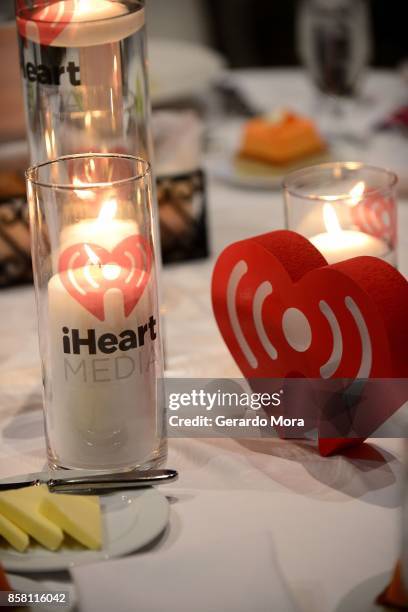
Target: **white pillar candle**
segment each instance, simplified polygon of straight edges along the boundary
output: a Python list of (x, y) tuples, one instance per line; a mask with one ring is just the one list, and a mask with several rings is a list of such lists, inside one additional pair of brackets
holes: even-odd
[[(125, 38), (144, 26), (144, 9), (139, 9), (131, 13), (124, 3), (107, 0), (61, 0), (45, 7), (41, 7), (33, 11), (26, 23), (26, 37), (35, 42), (40, 42), (39, 30), (36, 23), (50, 23), (51, 28), (55, 24), (67, 22), (65, 26), (51, 42), (51, 46), (68, 47), (84, 47), (93, 45), (110, 43)], [(106, 20), (110, 20), (108, 28), (106, 24)], [(25, 18), (18, 17), (21, 23)]]
[[(98, 218), (94, 219), (85, 219), (73, 224), (65, 226), (62, 230), (59, 239), (59, 244), (53, 246), (53, 265), (54, 269), (58, 269), (58, 259), (61, 252), (68, 247), (77, 244), (96, 244), (110, 251), (123, 240), (139, 232), (135, 221), (114, 218), (117, 212), (117, 202), (113, 199), (105, 201), (102, 206)], [(76, 194), (81, 193), (77, 190)]]
[(76, 243), (96, 243), (111, 251), (121, 240), (138, 233), (136, 224), (132, 221), (122, 220), (118, 219), (110, 223), (108, 227), (100, 227), (96, 221), (84, 220), (72, 225), (66, 227), (62, 230), (60, 240), (61, 246), (65, 247), (70, 246)]
[(328, 231), (316, 235), (310, 238), (311, 243), (321, 252), (329, 264), (331, 264), (348, 259), (359, 256), (369, 255), (386, 259), (389, 249), (386, 243), (382, 240), (376, 237), (357, 230), (343, 230), (340, 226), (334, 208), (327, 201), (324, 205), (323, 211), (325, 224)]
[(367, 255), (378, 257), (384, 257), (388, 251), (387, 245), (381, 240), (375, 237), (359, 231), (353, 230), (343, 230), (334, 236), (331, 232), (321, 233), (309, 239), (314, 245), (323, 255), (330, 265), (331, 264), (358, 256)]
[[(91, 263), (85, 267), (55, 274), (48, 283), (49, 335), (52, 391), (46, 402), (50, 407), (49, 428), (57, 463), (65, 466), (95, 469), (120, 469), (142, 464), (152, 456), (158, 444), (156, 371), (160, 347), (155, 276), (152, 271), (139, 301), (128, 317), (124, 311), (125, 290), (115, 287), (115, 281), (124, 270), (115, 261), (98, 263)], [(139, 233), (135, 222), (111, 219), (104, 224), (97, 220), (85, 220), (62, 231), (61, 252), (75, 244), (96, 244), (110, 251), (125, 238)], [(95, 287), (92, 295), (97, 299), (103, 299), (105, 320), (100, 320), (70, 293), (63, 281), (63, 274), (71, 275), (69, 282), (75, 283), (77, 278), (88, 278), (101, 287), (102, 298)], [(112, 287), (107, 290), (103, 280), (112, 281)]]

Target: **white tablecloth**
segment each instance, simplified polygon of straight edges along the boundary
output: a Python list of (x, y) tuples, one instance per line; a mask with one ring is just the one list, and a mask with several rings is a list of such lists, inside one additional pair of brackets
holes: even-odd
[[(172, 506), (170, 526), (158, 547), (169, 548), (175, 540), (189, 536), (183, 530), (182, 516), (191, 500), (198, 526), (202, 523), (200, 496), (204, 507), (218, 508), (222, 519), (232, 518), (238, 533), (233, 555), (246, 555), (245, 542), (240, 547), (239, 526), (251, 524), (272, 534), (280, 570), (301, 611), (368, 610), (375, 592), (381, 589), (398, 554), (399, 538), (399, 475), (401, 471), (401, 443), (397, 440), (377, 440), (370, 443), (379, 452), (365, 458), (337, 457), (323, 459), (307, 444), (275, 440), (170, 440), (168, 465), (179, 470), (180, 480), (165, 491), (177, 500)], [(41, 411), (40, 371), (36, 335), (36, 315), (32, 288), (26, 287), (2, 291), (0, 298), (0, 477), (42, 469), (45, 461)], [(204, 377), (233, 377), (239, 374), (220, 337), (211, 312), (209, 285), (214, 258), (207, 261), (171, 267), (164, 270), (166, 315), (165, 322), (168, 368), (172, 375)], [(277, 192), (255, 192), (236, 189), (209, 179), (210, 223), (214, 256), (231, 241), (283, 226), (282, 195)], [(257, 72), (239, 74), (239, 79), (259, 97), (270, 100), (270, 92), (278, 92), (283, 97), (296, 89), (296, 105), (301, 104), (298, 88), (306, 87), (296, 75)], [(400, 268), (408, 273), (408, 245), (405, 230), (408, 226), (408, 205), (400, 201)], [(380, 93), (384, 83), (374, 77), (369, 85)], [(155, 588), (161, 587), (156, 575)]]

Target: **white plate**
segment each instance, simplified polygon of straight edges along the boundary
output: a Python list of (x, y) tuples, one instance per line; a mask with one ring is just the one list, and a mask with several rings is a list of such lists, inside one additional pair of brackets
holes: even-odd
[(98, 551), (83, 550), (78, 544), (78, 548), (70, 548), (66, 546), (55, 552), (49, 551), (38, 545), (33, 545), (24, 553), (20, 553), (6, 546), (0, 548), (0, 560), (7, 571), (26, 572), (58, 571), (70, 568), (75, 565), (85, 564), (120, 556), (134, 551), (146, 545), (163, 531), (168, 522), (169, 510), (169, 504), (166, 498), (154, 488), (117, 493), (101, 496), (104, 544), (102, 549)]
[(240, 169), (235, 159), (240, 147), (244, 125), (244, 120), (231, 120), (213, 128), (210, 140), (214, 153), (207, 157), (206, 167), (210, 174), (227, 183), (237, 187), (251, 189), (280, 189), (284, 178), (290, 171), (324, 161), (329, 161), (334, 158), (343, 159), (343, 154), (334, 143), (327, 152), (301, 160), (292, 164), (283, 166), (282, 168), (249, 160), (243, 160), (239, 162)]
[(337, 605), (335, 612), (384, 612), (386, 608), (375, 603), (379, 594), (382, 593), (391, 580), (390, 571), (377, 575), (373, 576), (352, 588), (341, 600)]
[(366, 146), (339, 139), (334, 139), (330, 142), (328, 152), (319, 156), (307, 158), (285, 168), (274, 167), (268, 174), (268, 165), (247, 161), (245, 171), (237, 169), (235, 158), (240, 146), (244, 121), (240, 120), (231, 120), (213, 127), (209, 136), (212, 152), (208, 157), (206, 163), (207, 170), (215, 177), (236, 187), (255, 189), (279, 189), (286, 174), (297, 167), (303, 167), (324, 161), (353, 160), (360, 161), (377, 166), (389, 168), (397, 174), (399, 178), (398, 188), (399, 194), (404, 196), (408, 194), (408, 173), (405, 162), (406, 154), (406, 138), (397, 133), (387, 132), (372, 133)]
[(206, 165), (207, 169), (213, 176), (226, 183), (237, 187), (249, 189), (279, 189), (282, 184), (283, 178), (285, 174), (284, 172), (277, 174), (258, 174), (250, 171), (244, 172), (239, 172), (235, 164), (235, 160), (234, 155), (229, 154), (225, 154), (210, 159)]
[(211, 49), (191, 43), (167, 39), (149, 39), (149, 61), (151, 100), (154, 105), (175, 102), (182, 99), (198, 95), (205, 92), (226, 66), (223, 58)]
[[(239, 162), (241, 169), (238, 169), (237, 163), (233, 154), (224, 153), (208, 159), (206, 163), (206, 167), (209, 173), (220, 180), (237, 187), (249, 189), (275, 190), (281, 188), (284, 177), (291, 171), (313, 165), (319, 163), (330, 161), (335, 158), (332, 147), (330, 151), (319, 156), (312, 156), (299, 161), (298, 163), (287, 166), (281, 169), (274, 167), (269, 170), (268, 165), (244, 160)], [(336, 158), (341, 159), (338, 154)]]

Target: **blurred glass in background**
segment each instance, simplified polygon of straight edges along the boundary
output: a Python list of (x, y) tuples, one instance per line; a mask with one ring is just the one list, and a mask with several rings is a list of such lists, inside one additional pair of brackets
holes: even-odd
[(371, 48), (371, 37), (369, 23), (368, 7), (364, 0), (302, 0), (299, 10), (297, 27), (299, 54), (313, 81), (317, 87), (322, 93), (333, 96), (351, 96), (356, 94), (361, 77), (369, 61)]
[[(345, 98), (357, 97), (360, 90), (361, 80), (369, 61), (371, 53), (371, 41), (370, 20), (368, 6), (366, 0), (301, 0), (297, 16), (297, 43), (300, 57), (308, 73), (319, 92), (319, 110), (324, 129), (329, 123), (332, 136), (345, 136), (350, 126), (344, 121), (346, 108), (343, 102)], [(325, 122), (325, 114), (329, 114)]]

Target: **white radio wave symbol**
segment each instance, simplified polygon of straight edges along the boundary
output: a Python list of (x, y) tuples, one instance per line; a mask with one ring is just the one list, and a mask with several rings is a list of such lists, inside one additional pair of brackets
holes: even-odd
[[(242, 330), (237, 311), (237, 294), (239, 283), (248, 271), (248, 265), (244, 260), (240, 260), (234, 267), (230, 275), (227, 286), (227, 307), (230, 323), (237, 342), (250, 367), (255, 370), (258, 368), (258, 361), (249, 344)], [(307, 318), (301, 310), (291, 307), (285, 311), (282, 321), (282, 328), (287, 342), (295, 351), (302, 352), (308, 350), (312, 341), (312, 332), (310, 324)], [(343, 354), (343, 340), (341, 330), (335, 313), (326, 301), (321, 300), (318, 305), (330, 328), (333, 340), (333, 347), (330, 357), (320, 368), (320, 374), (323, 379), (331, 378), (335, 373), (340, 365)], [(372, 345), (368, 329), (362, 313), (357, 304), (350, 296), (346, 296), (344, 302), (356, 325), (360, 336), (362, 351), (362, 359), (356, 378), (368, 378), (370, 374), (372, 365)], [(272, 283), (265, 281), (258, 286), (255, 293), (252, 306), (252, 315), (258, 336), (265, 351), (273, 361), (278, 359), (278, 353), (268, 336), (263, 323), (262, 312), (265, 300), (273, 291)]]
[[(102, 271), (102, 275), (104, 279), (113, 281), (117, 279), (121, 272), (120, 266), (114, 262), (106, 264), (101, 264), (99, 258), (87, 244), (84, 245), (88, 258), (86, 264), (82, 266), (83, 273), (88, 285), (96, 289), (100, 289), (100, 282), (96, 281), (92, 276), (91, 271), (92, 266), (99, 266)], [(129, 284), (133, 278), (137, 270), (140, 272), (139, 277), (136, 283), (136, 287), (140, 286), (146, 274), (146, 269), (139, 269), (134, 255), (130, 251), (125, 251), (124, 255), (129, 262), (129, 267), (125, 269), (129, 272), (124, 280), (125, 284)], [(87, 290), (78, 283), (75, 276), (75, 272), (77, 267), (75, 264), (77, 260), (81, 255), (80, 251), (75, 251), (69, 259), (67, 274), (70, 282), (77, 292), (84, 296), (87, 294)], [(141, 253), (142, 259), (146, 267), (147, 264), (147, 255), (145, 250), (142, 245), (138, 244), (137, 247)]]

